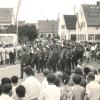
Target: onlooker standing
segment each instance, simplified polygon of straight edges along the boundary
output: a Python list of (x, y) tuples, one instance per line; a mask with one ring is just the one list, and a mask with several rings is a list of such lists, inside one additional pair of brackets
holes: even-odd
[(5, 77), (1, 79), (1, 85), (7, 84), (11, 84), (11, 82), (10, 78)]
[(14, 47), (11, 46), (10, 49), (10, 54), (9, 52), (10, 60), (10, 64), (14, 64), (15, 57), (14, 52)]
[(75, 83), (73, 87), (72, 88), (73, 93), (75, 97), (75, 100), (84, 100), (85, 92), (85, 88), (80, 85), (81, 80), (81, 76), (76, 74), (75, 74), (73, 78), (74, 83)]
[(21, 70), (21, 72), (20, 70), (21, 74), (20, 78), (23, 78), (23, 70), (26, 65), (26, 55), (27, 57), (26, 52), (26, 48), (21, 49), (24, 51), (21, 53), (21, 68), (20, 66)]
[(42, 89), (46, 88), (48, 86), (47, 75), (50, 74), (50, 70), (49, 69), (45, 69), (43, 73), (44, 77), (45, 77), (43, 81), (42, 82)]
[(63, 74), (62, 77), (62, 82), (61, 91), (61, 95), (60, 99), (63, 100), (75, 100), (74, 95), (70, 86), (67, 85), (68, 81), (69, 83), (70, 76), (67, 74)]
[(93, 72), (89, 72), (89, 73), (87, 77), (87, 82), (88, 84), (86, 86), (86, 100), (100, 100), (100, 84), (98, 84), (95, 80), (95, 74)]
[(20, 60), (21, 58), (21, 49), (22, 49), (20, 45), (17, 45), (16, 50), (17, 48), (17, 59)]
[(15, 100), (25, 100), (25, 97), (24, 99), (26, 92), (26, 90), (24, 86), (20, 85), (16, 88), (16, 96)]
[(55, 82), (56, 76), (52, 73), (51, 73), (47, 76), (47, 80), (49, 84), (45, 89), (41, 90), (39, 97), (38, 95), (38, 100), (60, 100), (60, 95), (61, 95), (60, 91), (60, 87), (59, 89), (55, 84)]
[(16, 90), (15, 92), (17, 85), (18, 87), (18, 77), (17, 76), (13, 76), (11, 77), (12, 89), (12, 98), (15, 99), (16, 95)]
[(26, 66), (24, 70), (27, 77), (26, 80), (21, 84), (25, 87), (26, 91), (25, 100), (36, 100), (37, 99), (41, 89), (41, 83), (34, 77), (34, 73), (31, 67), (27, 66), (27, 68)]
[(85, 55), (86, 53), (86, 59), (87, 63), (89, 63), (90, 55), (90, 49), (88, 45), (86, 48)]
[(2, 62), (1, 60), (2, 64), (5, 64), (5, 47), (4, 45), (1, 49), (1, 54)]
[(5, 58), (6, 62), (5, 60), (6, 64), (10, 64), (9, 63), (10, 56), (9, 58), (10, 48), (9, 49), (8, 44), (5, 49), (5, 56), (6, 60)]
[(10, 97), (12, 87), (11, 84), (4, 84), (2, 87), (2, 93), (0, 97), (0, 100), (15, 100)]
[(93, 62), (93, 60), (95, 53), (96, 48), (95, 45), (92, 45), (90, 49), (91, 51), (91, 59)]
[(98, 74), (96, 75), (95, 76), (95, 81), (99, 83), (100, 85), (100, 67), (98, 70)]

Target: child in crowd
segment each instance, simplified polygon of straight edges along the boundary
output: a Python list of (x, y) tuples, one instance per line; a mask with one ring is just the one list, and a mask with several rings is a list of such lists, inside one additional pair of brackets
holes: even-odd
[(18, 77), (17, 76), (13, 76), (11, 77), (12, 89), (12, 98), (15, 99), (16, 95), (16, 94), (15, 90), (18, 85)]

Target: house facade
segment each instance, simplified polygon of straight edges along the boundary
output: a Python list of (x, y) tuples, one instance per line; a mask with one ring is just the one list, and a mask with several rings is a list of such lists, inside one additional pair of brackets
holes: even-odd
[(71, 40), (69, 39), (76, 40), (76, 27), (77, 17), (74, 15), (63, 15), (61, 19), (60, 17), (59, 26), (59, 28), (58, 33), (60, 37), (61, 40), (66, 40), (64, 39)]
[(93, 5), (89, 4), (82, 4), (80, 10), (78, 14), (78, 18), (76, 26), (76, 29), (77, 33), (76, 31), (77, 35), (77, 41), (85, 41), (96, 42), (100, 41), (100, 2), (96, 2), (98, 3), (94, 5), (92, 4)]
[(8, 27), (6, 26), (15, 25), (15, 18), (13, 10), (13, 8), (0, 8), (0, 29), (4, 29)]
[(9, 44), (13, 43), (11, 44), (17, 44), (18, 42), (17, 36), (15, 28), (15, 20), (16, 22), (15, 17), (13, 10), (13, 8), (0, 8), (0, 42), (5, 42)]
[(56, 35), (58, 34), (58, 21), (56, 20), (39, 20), (38, 23), (37, 27), (39, 32), (39, 36), (44, 37), (52, 38)]

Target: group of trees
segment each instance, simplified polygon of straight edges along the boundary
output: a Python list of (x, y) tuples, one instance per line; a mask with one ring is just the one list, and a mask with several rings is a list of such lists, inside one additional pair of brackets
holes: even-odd
[(38, 31), (35, 25), (27, 25), (27, 24), (23, 26), (19, 26), (18, 31), (18, 37), (19, 43), (20, 43), (24, 44), (22, 43), (26, 44), (29, 40), (29, 42), (35, 41), (34, 40), (38, 35)]
[(16, 33), (18, 36), (18, 42), (22, 44), (26, 44), (27, 42), (28, 41), (33, 42), (31, 41), (35, 41), (34, 40), (38, 35), (38, 31), (35, 25), (31, 24), (26, 24), (22, 26), (19, 26), (18, 29), (18, 35), (17, 33), (16, 29), (17, 31), (17, 27), (13, 25), (9, 25), (11, 26), (7, 25), (3, 26), (3, 28), (0, 28), (0, 33), (6, 33), (7, 34), (8, 33), (13, 34), (11, 33)]
[[(36, 25), (32, 24), (24, 24), (26, 25), (19, 26), (18, 29), (18, 35), (17, 33), (16, 29), (17, 31), (17, 27), (13, 25), (7, 26), (3, 29), (0, 29), (0, 33), (16, 33), (18, 36), (18, 43), (22, 44), (26, 44), (30, 42), (30, 43), (34, 43), (32, 42), (36, 39), (34, 38), (37, 38), (38, 34), (38, 29), (37, 31)], [(54, 35), (53, 38), (55, 39), (59, 39), (59, 36), (58, 35)], [(41, 37), (42, 39), (42, 36)], [(44, 36), (43, 35), (43, 37), (44, 37)], [(49, 38), (49, 37), (48, 36), (48, 38)]]

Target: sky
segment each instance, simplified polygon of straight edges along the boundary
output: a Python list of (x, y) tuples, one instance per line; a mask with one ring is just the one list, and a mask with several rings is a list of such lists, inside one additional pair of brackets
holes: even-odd
[[(81, 4), (96, 4), (97, 1), (100, 1), (100, 0), (21, 0), (20, 9), (19, 8), (18, 19), (20, 20), (24, 20), (29, 23), (34, 23), (38, 21), (39, 20), (48, 19), (52, 20), (53, 18), (54, 20), (58, 18), (58, 16), (62, 16), (64, 14), (74, 14), (74, 7), (76, 12), (79, 10)], [(13, 7), (14, 9), (14, 13), (16, 13), (17, 5), (18, 7), (18, 1), (20, 0), (0, 0), (0, 8), (7, 7)]]

